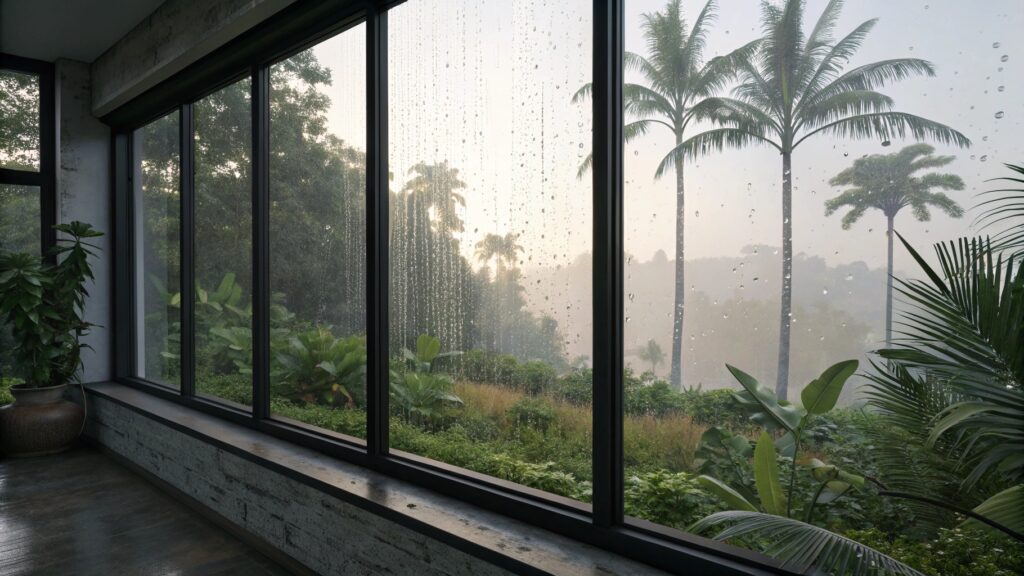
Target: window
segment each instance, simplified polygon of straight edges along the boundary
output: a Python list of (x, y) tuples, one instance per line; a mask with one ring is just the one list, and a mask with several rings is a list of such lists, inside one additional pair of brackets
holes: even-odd
[(3, 111), (3, 121), (0, 126), (0, 168), (34, 172), (40, 172), (40, 139), (41, 135), (40, 120), (40, 77), (36, 74), (0, 69), (0, 85), (2, 89), (0, 100), (0, 107)]
[(181, 348), (181, 265), (180, 236), (181, 196), (180, 192), (179, 117), (175, 111), (135, 131), (133, 137), (134, 183), (133, 204), (135, 212), (135, 289), (137, 307), (135, 333), (135, 376), (177, 388), (180, 384)]
[[(929, 289), (919, 279), (961, 280), (985, 272), (941, 270), (930, 277), (899, 240), (897, 232), (934, 268), (981, 260), (932, 257), (929, 243), (1000, 232), (971, 208), (993, 178), (1013, 176), (1023, 83), (1013, 70), (1024, 13), (1009, 1), (984, 14), (968, 6), (778, 0), (752, 8), (699, 0), (507, 1), (417, 0), (367, 4), (339, 1), (296, 7), (170, 80), (164, 89), (114, 113), (119, 151), (133, 150), (139, 166), (116, 166), (122, 207), (130, 169), (166, 179), (167, 200), (154, 200), (145, 176), (136, 191), (133, 218), (151, 218), (120, 251), (119, 287), (133, 281), (138, 309), (120, 311), (137, 329), (115, 331), (123, 347), (135, 346), (144, 369), (124, 381), (269, 433), (672, 570), (742, 574), (782, 565), (796, 572), (840, 572), (828, 558), (945, 572), (924, 562), (949, 555), (907, 553), (892, 541), (934, 552), (963, 537), (973, 559), (1014, 544), (959, 522), (945, 502), (969, 509), (1020, 483), (1019, 458), (978, 457), (975, 450), (1017, 450), (966, 424), (963, 444), (932, 429), (955, 398), (1019, 403), (1017, 364), (993, 370), (933, 354), (966, 333), (961, 324), (919, 326), (953, 290)], [(1003, 358), (999, 337), (984, 337), (972, 358)], [(813, 532), (828, 545), (810, 549), (790, 539)], [(989, 555), (1007, 573), (1020, 572), (1011, 554)], [(985, 317), (1008, 331), (1020, 326), (1010, 313)], [(178, 392), (146, 383), (172, 384), (179, 355), (183, 368)], [(968, 483), (975, 462), (997, 462)], [(895, 343), (922, 354), (879, 351)], [(148, 123), (174, 105), (179, 112)]]
[(358, 438), (366, 438), (366, 178), (365, 25), (359, 25), (270, 67), (270, 194), (271, 408), (273, 415), (315, 425)]
[[(391, 259), (390, 348), (391, 447), (576, 498), (586, 498), (591, 473), (591, 432), (588, 334), (591, 330), (591, 277), (571, 274), (573, 266), (586, 265), (591, 253), (592, 192), (589, 178), (577, 178), (577, 170), (590, 151), (590, 109), (573, 103), (573, 94), (589, 82), (591, 16), (589, 3), (423, 2), (404, 3), (389, 14), (389, 167), (392, 174), (390, 250)], [(536, 481), (526, 480), (522, 470), (544, 469)], [(561, 485), (544, 480), (555, 476), (566, 479)]]
[[(949, 448), (928, 448), (928, 424), (897, 419), (902, 408), (923, 415), (950, 403), (947, 398), (927, 407), (909, 393), (914, 376), (890, 373), (877, 349), (915, 345), (928, 312), (902, 282), (926, 278), (896, 233), (937, 266), (930, 244), (988, 232), (974, 223), (979, 192), (1002, 187), (987, 180), (1014, 174), (999, 163), (1019, 159), (1020, 105), (1008, 95), (1024, 86), (1012, 69), (1017, 43), (1011, 22), (1022, 22), (1024, 12), (1008, 3), (985, 15), (957, 4), (766, 2), (758, 11), (740, 4), (629, 0), (625, 12), (625, 343), (626, 514), (684, 530), (717, 511), (734, 510), (742, 503), (777, 516), (757, 530), (745, 521), (712, 516), (700, 533), (712, 536), (731, 524), (753, 536), (747, 545), (782, 558), (791, 558), (783, 532), (800, 520), (858, 540), (874, 529), (940, 549), (932, 530), (954, 528), (945, 510), (878, 493), (899, 490), (974, 505), (984, 498), (950, 484), (970, 467), (957, 465)], [(649, 504), (655, 487), (672, 481), (687, 497), (670, 507)], [(934, 379), (922, 389), (955, 391), (922, 363), (896, 362)], [(789, 423), (767, 416), (748, 391), (756, 389), (761, 401), (793, 416)], [(770, 476), (786, 505), (773, 504), (755, 470)], [(837, 378), (825, 398), (819, 375), (834, 375), (845, 368), (849, 381)], [(760, 452), (779, 462), (777, 472), (754, 459)], [(1007, 487), (1011, 475), (989, 474), (998, 487)]]
[(195, 385), (198, 393), (245, 405), (252, 404), (252, 237), (251, 82), (245, 78), (199, 100), (192, 107), (194, 118), (194, 249)]
[[(46, 254), (54, 242), (52, 226), (55, 222), (54, 196), (53, 72), (50, 64), (0, 53), (0, 251)], [(0, 326), (0, 378), (17, 375), (18, 371), (7, 351), (14, 345), (6, 327)]]

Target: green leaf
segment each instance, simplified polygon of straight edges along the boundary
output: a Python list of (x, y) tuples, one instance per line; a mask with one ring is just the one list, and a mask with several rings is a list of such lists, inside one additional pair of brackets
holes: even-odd
[(702, 475), (697, 478), (697, 482), (732, 508), (736, 510), (757, 511), (757, 508), (745, 498), (726, 484), (710, 476)]
[(736, 400), (747, 408), (759, 410), (773, 424), (794, 433), (799, 428), (802, 418), (800, 411), (794, 406), (780, 404), (774, 391), (762, 385), (753, 377), (739, 369), (727, 364), (726, 367), (744, 388), (746, 393), (734, 395)]
[(858, 475), (847, 472), (834, 465), (827, 464), (818, 459), (814, 458), (810, 463), (812, 475), (817, 482), (826, 482), (839, 481), (845, 484), (851, 485), (859, 489), (864, 488), (865, 480), (863, 476)]
[(826, 369), (821, 375), (806, 386), (802, 392), (801, 398), (804, 408), (810, 414), (823, 414), (833, 409), (837, 402), (846, 381), (857, 369), (859, 364), (858, 360), (847, 360), (836, 364)]
[(827, 574), (924, 576), (919, 572), (876, 550), (823, 528), (785, 517), (746, 511), (728, 511), (710, 515), (691, 526), (690, 531), (697, 534), (707, 533), (710, 528), (725, 527), (712, 537), (718, 541), (743, 540), (763, 541), (765, 554), (780, 561), (781, 568), (789, 572), (803, 574)]
[(421, 362), (429, 364), (436, 358), (441, 348), (441, 343), (439, 339), (426, 334), (422, 334), (417, 338), (416, 347), (416, 357)]
[[(1018, 533), (1024, 533), (1024, 484), (1019, 484), (998, 493), (989, 498), (973, 509), (974, 512), (1006, 527)], [(987, 527), (987, 525), (969, 518), (963, 524)]]
[(785, 515), (786, 511), (785, 499), (779, 479), (775, 445), (770, 435), (766, 432), (762, 432), (754, 451), (754, 463), (755, 483), (763, 510), (770, 514)]

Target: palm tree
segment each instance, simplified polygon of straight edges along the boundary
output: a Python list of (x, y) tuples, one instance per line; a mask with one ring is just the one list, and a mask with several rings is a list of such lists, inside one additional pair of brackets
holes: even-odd
[(933, 156), (935, 148), (927, 144), (920, 143), (905, 147), (895, 154), (866, 156), (856, 160), (852, 166), (844, 170), (830, 180), (829, 184), (835, 186), (853, 186), (825, 203), (827, 217), (846, 205), (850, 210), (842, 217), (842, 229), (847, 230), (870, 208), (878, 209), (886, 216), (888, 245), (885, 335), (886, 348), (890, 348), (892, 341), (892, 315), (894, 220), (898, 212), (907, 206), (912, 207), (914, 217), (921, 222), (930, 221), (929, 205), (937, 207), (953, 218), (961, 218), (964, 213), (962, 207), (942, 192), (932, 192), (931, 189), (964, 190), (964, 182), (959, 176), (952, 174), (928, 173), (919, 177), (914, 175), (917, 171), (946, 166), (954, 160), (954, 156)]
[(778, 364), (776, 392), (780, 399), (787, 398), (788, 384), (792, 289), (792, 154), (799, 145), (815, 135), (825, 134), (854, 139), (877, 139), (885, 143), (891, 138), (932, 139), (945, 144), (967, 147), (971, 142), (963, 134), (945, 125), (908, 113), (893, 111), (894, 100), (876, 90), (890, 83), (914, 76), (934, 76), (935, 69), (929, 61), (911, 58), (888, 59), (844, 70), (878, 20), (864, 22), (839, 39), (832, 37), (843, 4), (841, 0), (831, 0), (808, 35), (803, 28), (804, 0), (788, 0), (781, 6), (762, 0), (762, 26), (764, 35), (753, 58), (739, 63), (741, 83), (733, 89), (733, 98), (711, 98), (703, 104), (718, 107), (711, 119), (720, 127), (703, 132), (680, 143), (664, 161), (671, 163), (677, 158), (689, 158), (726, 147), (739, 148), (754, 144), (768, 145), (779, 151), (782, 159), (782, 275)]
[(665, 356), (663, 351), (654, 339), (649, 339), (645, 346), (639, 349), (638, 355), (640, 359), (650, 363), (651, 367), (651, 372), (654, 373), (658, 365), (662, 364), (664, 362)]
[[(627, 144), (655, 127), (666, 128), (673, 134), (676, 147), (661, 162), (654, 176), (660, 179), (669, 168), (675, 167), (676, 210), (675, 253), (675, 278), (671, 372), (670, 381), (676, 389), (681, 389), (682, 373), (682, 347), (685, 294), (684, 267), (685, 192), (683, 159), (675, 157), (690, 125), (718, 108), (707, 104), (708, 98), (725, 87), (726, 83), (735, 77), (735, 63), (746, 60), (754, 51), (758, 42), (753, 42), (723, 57), (716, 57), (705, 63), (703, 57), (708, 26), (717, 18), (715, 0), (707, 1), (688, 33), (679, 0), (670, 0), (663, 11), (644, 15), (642, 26), (649, 53), (648, 58), (628, 51), (623, 57), (626, 71), (640, 73), (645, 84), (626, 83), (623, 87), (624, 111), (629, 121), (624, 127), (624, 138)], [(591, 96), (592, 84), (586, 84), (575, 95), (572, 102), (579, 102)], [(588, 156), (578, 172), (581, 177), (590, 167), (593, 156)]]
[(518, 242), (519, 234), (513, 233), (508, 233), (503, 236), (489, 233), (480, 241), (476, 245), (476, 256), (481, 262), (486, 263), (496, 258), (499, 276), (504, 267), (515, 268), (519, 253), (523, 251), (523, 247)]

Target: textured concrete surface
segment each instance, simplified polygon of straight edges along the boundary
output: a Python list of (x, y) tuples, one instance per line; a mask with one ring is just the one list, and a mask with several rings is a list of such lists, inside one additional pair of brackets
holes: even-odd
[(90, 348), (83, 351), (84, 382), (107, 380), (112, 376), (110, 363), (111, 335), (108, 329), (112, 322), (111, 297), (112, 289), (110, 264), (112, 260), (110, 182), (110, 130), (91, 114), (90, 68), (86, 63), (63, 59), (55, 63), (59, 124), (57, 150), (57, 221), (63, 224), (77, 219), (89, 223), (106, 235), (91, 242), (101, 249), (93, 261), (95, 280), (87, 288), (89, 295), (85, 310), (85, 319), (96, 325), (83, 340)]
[[(506, 557), (538, 574), (580, 575), (664, 575), (645, 565), (374, 472), (186, 408), (119, 384), (102, 384), (90, 386), (87, 435), (314, 570), (322, 574), (481, 575), (509, 574), (484, 558)], [(196, 431), (202, 439), (166, 423)], [(445, 542), (437, 539), (437, 531), (447, 534)], [(242, 454), (258, 455), (259, 464)], [(457, 547), (450, 543), (452, 538), (462, 543)], [(220, 447), (205, 439), (215, 438)], [(146, 414), (121, 404), (135, 406)]]
[(295, 0), (168, 0), (92, 63), (93, 86), (92, 95), (93, 114), (102, 116), (186, 67), (293, 2)]

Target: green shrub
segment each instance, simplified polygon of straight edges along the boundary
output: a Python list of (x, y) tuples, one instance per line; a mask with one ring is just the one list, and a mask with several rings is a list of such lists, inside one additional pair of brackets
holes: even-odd
[(539, 430), (546, 431), (554, 420), (555, 416), (551, 406), (549, 402), (543, 399), (531, 397), (525, 397), (515, 403), (507, 412), (509, 420), (519, 426), (531, 427)]
[(222, 399), (247, 405), (252, 403), (252, 376), (234, 373), (222, 374), (211, 374), (197, 375), (199, 390), (203, 394), (215, 396)]
[(487, 383), (514, 388), (519, 386), (519, 362), (514, 356), (478, 350), (471, 350), (452, 360), (455, 373), (460, 378), (479, 383)]
[(627, 515), (647, 520), (675, 528), (684, 529), (694, 522), (710, 514), (724, 509), (713, 496), (704, 491), (696, 481), (696, 476), (684, 472), (674, 473), (664, 470), (659, 470), (629, 477), (626, 482), (625, 493), (625, 510)]
[(504, 454), (496, 454), (489, 459), (486, 472), (492, 476), (548, 492), (565, 496), (583, 501), (591, 501), (591, 486), (589, 482), (578, 480), (573, 474), (557, 471), (555, 462), (548, 462), (541, 464), (530, 463), (514, 459)]
[(514, 388), (522, 390), (532, 395), (538, 395), (550, 389), (557, 378), (557, 373), (554, 368), (545, 362), (533, 360), (520, 365), (516, 369)]
[(360, 438), (364, 438), (366, 434), (366, 412), (361, 409), (347, 409), (335, 407), (318, 405), (301, 405), (285, 400), (274, 398), (271, 403), (271, 411), (273, 415), (288, 418), (328, 430)]
[(996, 532), (978, 529), (941, 528), (936, 537), (930, 541), (913, 541), (903, 536), (892, 538), (880, 529), (873, 528), (868, 530), (848, 531), (843, 535), (873, 548), (931, 576), (1013, 576), (1024, 574), (1024, 546)]
[(683, 404), (681, 395), (672, 390), (667, 382), (655, 379), (652, 383), (628, 387), (624, 390), (624, 406), (627, 414), (641, 415), (646, 414), (657, 416), (663, 416), (681, 411)]
[(703, 391), (699, 388), (686, 390), (681, 394), (683, 411), (697, 423), (712, 426), (723, 426), (738, 430), (749, 429), (750, 425), (747, 414), (742, 410), (733, 398), (733, 391), (726, 389), (722, 389)]
[(591, 405), (593, 396), (592, 370), (588, 368), (581, 368), (559, 378), (553, 387), (552, 394), (558, 399), (574, 405), (580, 406)]
[(274, 394), (298, 402), (353, 406), (365, 406), (366, 355), (366, 337), (358, 336), (337, 338), (328, 327), (319, 326), (312, 329), (298, 333), (289, 338), (286, 345), (277, 349), (274, 357), (278, 368), (274, 375)]

